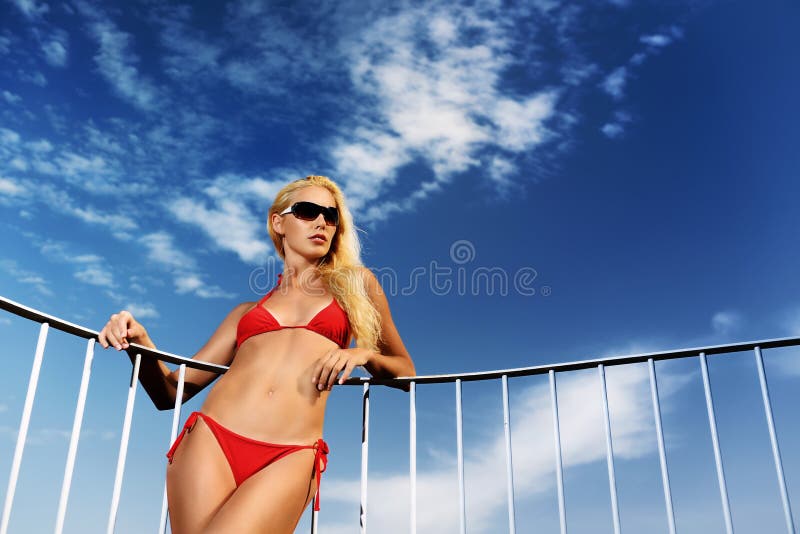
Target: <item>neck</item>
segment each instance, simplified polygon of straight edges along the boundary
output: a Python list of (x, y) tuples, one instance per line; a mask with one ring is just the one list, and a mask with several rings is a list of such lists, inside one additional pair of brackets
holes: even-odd
[(317, 273), (317, 262), (310, 262), (304, 258), (287, 256), (284, 260), (284, 267), (282, 279), (282, 284), (287, 285), (286, 287), (297, 287), (302, 286), (306, 287), (317, 286), (320, 279)]

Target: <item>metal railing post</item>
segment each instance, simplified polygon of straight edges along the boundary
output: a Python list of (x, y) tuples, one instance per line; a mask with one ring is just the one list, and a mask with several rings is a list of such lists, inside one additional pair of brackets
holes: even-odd
[(788, 534), (795, 534), (795, 528), (786, 484), (784, 476), (783, 466), (774, 423), (772, 409), (762, 355), (760, 347), (755, 347), (754, 351), (761, 389), (767, 423), (772, 447), (773, 457), (775, 464), (779, 487), (787, 530)]
[(361, 534), (366, 534), (367, 528), (367, 493), (368, 471), (369, 433), (369, 390), (370, 386), (369, 382), (365, 382), (363, 386), (362, 405), (362, 440), (361, 473), (361, 491), (360, 514), (360, 530)]
[(130, 382), (120, 446), (111, 505), (107, 527), (107, 534), (113, 534), (119, 505), (124, 469), (129, 441), (132, 418), (136, 391), (141, 360), (141, 354), (136, 354)]
[[(173, 412), (172, 424), (170, 437), (170, 441), (167, 447), (170, 447), (177, 437), (180, 419), (185, 380), (186, 364), (180, 364), (178, 371), (178, 381), (176, 389), (176, 394)], [(165, 534), (168, 517), (168, 505), (166, 481), (165, 480), (162, 502), (162, 508), (159, 526), (159, 534)]]
[(416, 485), (417, 465), (416, 406), (416, 384), (411, 380), (409, 393), (410, 425), (409, 434), (410, 432), (410, 474), (410, 530), (411, 534), (416, 534), (416, 520), (417, 512), (416, 508), (417, 502), (417, 489)]
[(660, 406), (654, 362), (651, 357), (648, 361), (651, 395), (655, 420), (663, 489), (669, 529), (670, 534), (675, 534), (675, 525), (674, 514), (668, 470), (662, 426)]
[(71, 484), (74, 467), (80, 435), (89, 383), (94, 352), (95, 340), (91, 338), (87, 343), (82, 376), (71, 435), (67, 459), (58, 510), (56, 523), (55, 534), (61, 534), (63, 530)]
[(548, 372), (550, 388), (554, 433), (557, 486), (559, 509), (560, 530), (561, 534), (566, 534), (567, 529), (563, 477), (563, 466), (560, 433), (560, 427), (557, 398), (557, 387), (554, 369)]
[(715, 459), (720, 495), (723, 507), (723, 511), (727, 533), (732, 534), (733, 530), (731, 514), (720, 448), (712, 396), (705, 352), (701, 352), (699, 356), (702, 374), (708, 416)]
[(612, 508), (612, 516), (615, 534), (620, 534), (620, 523), (615, 475), (612, 437), (608, 402), (607, 389), (604, 365), (600, 364), (598, 367), (598, 371), (601, 387), (601, 395), (603, 411), (606, 440), (607, 458), (607, 463), (609, 478), (609, 485)]
[(463, 431), (462, 394), (462, 383), (461, 379), (456, 379), (455, 384), (456, 402), (457, 446), (457, 464), (458, 474), (459, 498), (460, 534), (466, 534), (465, 488), (464, 479)]
[(0, 525), (0, 534), (7, 534), (10, 517), (20, 468), (28, 431), (32, 409), (37, 388), (49, 326), (46, 322), (41, 324), (40, 330), (36, 348), (25, 401), (10, 474), (3, 511), (2, 521)]
[(511, 441), (510, 416), (509, 409), (508, 382), (507, 375), (503, 375), (502, 379), (503, 411), (503, 418), (506, 456), (507, 478), (508, 513), (509, 525), (509, 530), (510, 534), (514, 534), (516, 529), (515, 520), (514, 494), (513, 479), (513, 467)]

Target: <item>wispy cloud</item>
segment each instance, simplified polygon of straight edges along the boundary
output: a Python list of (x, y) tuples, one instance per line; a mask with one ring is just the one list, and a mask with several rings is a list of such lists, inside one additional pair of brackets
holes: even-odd
[(602, 133), (608, 137), (614, 139), (622, 136), (625, 131), (625, 125), (632, 120), (629, 114), (623, 111), (616, 111), (612, 120), (604, 124), (601, 128)]
[(742, 322), (742, 317), (740, 313), (732, 310), (725, 310), (714, 313), (711, 320), (712, 327), (715, 333), (721, 335), (726, 335), (739, 328)]
[(147, 250), (147, 258), (164, 268), (172, 274), (176, 291), (180, 294), (185, 293), (191, 293), (202, 298), (231, 298), (233, 295), (214, 285), (207, 284), (203, 280), (204, 276), (198, 272), (196, 262), (178, 248), (172, 235), (162, 231), (144, 235), (140, 240)]
[(673, 43), (674, 41), (683, 37), (683, 30), (677, 26), (670, 26), (670, 27), (660, 32), (641, 36), (639, 41), (653, 48), (659, 48), (667, 46)]
[(3, 89), (2, 94), (3, 98), (8, 104), (13, 105), (20, 103), (22, 100), (21, 96), (12, 92)]
[(614, 98), (619, 99), (623, 98), (628, 76), (628, 69), (624, 65), (615, 69), (607, 75), (601, 84), (603, 90)]
[(48, 239), (39, 243), (39, 249), (43, 256), (53, 261), (70, 264), (74, 267), (73, 276), (78, 280), (87, 284), (103, 287), (112, 287), (114, 283), (112, 273), (104, 257), (93, 254), (84, 254), (76, 253), (66, 243)]
[(24, 16), (30, 20), (38, 20), (40, 17), (49, 12), (49, 5), (45, 2), (39, 2), (36, 0), (12, 0), (12, 2), (20, 11)]
[(48, 64), (55, 67), (62, 67), (66, 66), (68, 58), (68, 52), (69, 42), (67, 33), (62, 30), (57, 30), (52, 32), (50, 36), (42, 43), (41, 48), (44, 57)]
[(113, 88), (119, 96), (140, 109), (148, 111), (156, 109), (161, 104), (159, 92), (154, 83), (140, 72), (138, 67), (139, 59), (132, 47), (133, 37), (120, 29), (103, 11), (87, 2), (80, 1), (75, 3), (79, 10), (89, 21), (89, 29), (99, 48), (94, 58), (100, 73)]
[(16, 280), (16, 282), (33, 286), (38, 292), (45, 296), (52, 296), (53, 292), (49, 287), (45, 278), (38, 273), (21, 268), (15, 260), (0, 260), (0, 268)]
[(529, 152), (552, 137), (553, 131), (548, 125), (555, 115), (559, 92), (551, 87), (520, 95), (502, 90), (502, 74), (513, 62), (510, 52), (517, 42), (506, 30), (505, 19), (515, 14), (475, 7), (449, 7), (439, 4), (408, 9), (378, 19), (344, 47), (351, 67), (350, 76), (361, 102), (369, 103), (355, 116), (346, 136), (336, 137), (329, 142), (329, 152), (338, 175), (347, 177), (347, 190), (357, 208), (377, 198), (397, 180), (402, 167), (417, 161), (425, 162), (432, 170), (433, 179), (417, 183), (406, 198), (376, 206), (366, 212), (368, 220), (386, 216), (387, 208), (407, 209), (455, 176), (472, 168), (495, 161), (504, 162), (494, 166), (493, 176), (497, 184), (516, 170), (512, 155)]
[(156, 308), (152, 305), (148, 304), (143, 304), (129, 303), (123, 307), (128, 311), (135, 317), (138, 319), (157, 318), (160, 316)]
[(178, 220), (201, 228), (220, 249), (235, 252), (245, 263), (257, 263), (265, 260), (271, 247), (267, 245), (266, 212), (275, 195), (285, 183), (283, 179), (269, 181), (259, 177), (249, 177), (230, 174), (225, 174), (217, 177), (203, 188), (200, 196), (182, 196), (169, 201), (166, 207)]

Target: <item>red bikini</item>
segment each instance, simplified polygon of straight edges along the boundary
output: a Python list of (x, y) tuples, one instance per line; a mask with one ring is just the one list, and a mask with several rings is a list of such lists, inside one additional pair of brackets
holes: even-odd
[[(314, 510), (319, 511), (319, 490), (321, 475), (327, 467), (328, 446), (320, 437), (314, 445), (282, 445), (255, 440), (236, 433), (221, 425), (207, 415), (200, 412), (193, 412), (186, 421), (183, 429), (167, 453), (167, 457), (172, 464), (174, 453), (186, 433), (191, 432), (198, 417), (202, 418), (216, 438), (229, 463), (237, 487), (251, 476), (270, 464), (291, 453), (306, 449), (315, 449), (314, 470), (317, 487), (317, 492)], [(333, 341), (342, 348), (346, 348), (350, 339), (350, 325), (346, 314), (335, 299), (318, 313), (307, 325), (282, 326), (263, 305), (280, 284), (281, 276), (279, 274), (277, 285), (261, 299), (255, 307), (242, 316), (237, 326), (237, 349), (250, 337), (260, 334), (287, 328), (305, 328), (321, 335)]]
[(324, 440), (320, 438), (312, 445), (283, 445), (270, 443), (252, 439), (234, 432), (221, 425), (209, 416), (200, 412), (194, 411), (188, 418), (182, 430), (166, 455), (171, 465), (174, 454), (185, 434), (192, 431), (198, 417), (202, 418), (217, 439), (219, 445), (227, 459), (237, 487), (243, 483), (251, 476), (272, 463), (292, 453), (307, 449), (315, 449), (314, 470), (317, 488), (314, 510), (319, 512), (320, 506), (319, 490), (322, 472), (326, 471), (327, 463), (328, 446)]
[(346, 313), (334, 298), (329, 304), (314, 316), (307, 325), (282, 326), (269, 311), (263, 305), (280, 285), (282, 275), (279, 275), (277, 285), (259, 301), (256, 306), (241, 317), (237, 327), (237, 348), (249, 338), (258, 334), (289, 328), (304, 328), (324, 336), (337, 344), (341, 348), (347, 348), (350, 336), (350, 328)]

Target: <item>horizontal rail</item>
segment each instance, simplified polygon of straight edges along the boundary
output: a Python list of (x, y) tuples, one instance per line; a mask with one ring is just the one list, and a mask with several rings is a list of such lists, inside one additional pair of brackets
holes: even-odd
[[(360, 385), (368, 382), (374, 385), (385, 385), (407, 389), (411, 381), (417, 384), (434, 383), (452, 383), (459, 379), (463, 382), (492, 379), (500, 379), (504, 376), (513, 377), (546, 374), (551, 370), (555, 372), (594, 369), (599, 365), (610, 366), (637, 363), (647, 363), (650, 359), (657, 361), (699, 356), (701, 352), (707, 355), (730, 353), (800, 345), (800, 336), (794, 336), (701, 347), (687, 348), (559, 363), (508, 369), (463, 373), (391, 378), (359, 377), (347, 379), (344, 385)], [(88, 339), (93, 338), (97, 339), (98, 332), (82, 327), (12, 301), (0, 296), (0, 308), (37, 322), (49, 324), (52, 328)], [(130, 351), (178, 365), (185, 364), (189, 367), (214, 372), (223, 373), (227, 371), (228, 367), (198, 360), (130, 343)]]

